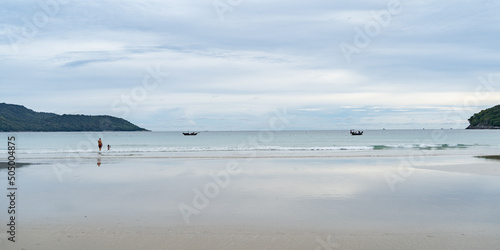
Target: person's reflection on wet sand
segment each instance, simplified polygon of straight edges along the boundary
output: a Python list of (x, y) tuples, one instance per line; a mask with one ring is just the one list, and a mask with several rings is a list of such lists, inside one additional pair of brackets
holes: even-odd
[(99, 158), (101, 157), (97, 158), (97, 166), (100, 167), (101, 165), (101, 158)]

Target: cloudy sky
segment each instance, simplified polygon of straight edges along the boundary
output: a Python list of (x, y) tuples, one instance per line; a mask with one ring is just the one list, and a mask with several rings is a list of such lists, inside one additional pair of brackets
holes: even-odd
[(0, 2), (0, 102), (19, 104), (38, 111), (72, 114), (114, 115), (152, 130), (234, 130), (267, 129), (276, 112), (285, 112), (289, 122), (286, 129), (305, 129), (464, 128), (473, 113), (500, 103), (500, 2), (491, 0), (466, 0), (442, 1), (420, 0), (295, 1), (275, 0), (85, 0), (20, 0)]

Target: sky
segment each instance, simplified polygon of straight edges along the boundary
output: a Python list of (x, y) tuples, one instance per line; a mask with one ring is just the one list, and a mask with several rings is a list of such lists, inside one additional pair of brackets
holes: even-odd
[(469, 117), (480, 110), (500, 104), (500, 2), (491, 0), (460, 0), (450, 1), (412, 0), (296, 1), (274, 0), (85, 0), (21, 0), (0, 2), (0, 102), (23, 105), (36, 111), (66, 114), (110, 115), (120, 117), (153, 131), (208, 130), (273, 130), (272, 122), (279, 116), (288, 122), (279, 129), (383, 129), (465, 128)]

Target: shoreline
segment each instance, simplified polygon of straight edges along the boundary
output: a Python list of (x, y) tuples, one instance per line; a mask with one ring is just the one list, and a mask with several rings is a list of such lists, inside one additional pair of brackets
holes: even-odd
[(310, 158), (389, 158), (412, 157), (447, 157), (451, 156), (470, 157), (487, 160), (500, 160), (500, 155), (490, 154), (493, 152), (485, 152), (481, 153), (468, 151), (454, 150), (443, 151), (439, 150), (405, 150), (395, 151), (387, 150), (385, 151), (291, 151), (237, 151), (237, 153), (230, 151), (181, 152), (167, 152), (127, 153), (105, 152), (71, 153), (61, 153), (65, 156), (55, 156), (55, 154), (26, 154), (18, 153), (23, 159), (30, 160), (62, 160), (67, 159), (86, 160), (90, 160), (99, 158), (104, 159), (253, 159), (284, 159), (289, 158), (293, 159)]

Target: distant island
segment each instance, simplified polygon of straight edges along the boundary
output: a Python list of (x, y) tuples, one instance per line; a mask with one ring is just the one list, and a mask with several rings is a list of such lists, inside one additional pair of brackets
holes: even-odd
[(500, 105), (498, 105), (491, 108), (483, 110), (480, 112), (475, 114), (470, 118), (468, 120), (470, 125), (465, 129), (500, 129)]
[(92, 131), (149, 131), (139, 127), (123, 119), (111, 116), (70, 115), (60, 115), (52, 113), (36, 112), (21, 105), (8, 104), (4, 103), (0, 103), (0, 132), (69, 132)]

